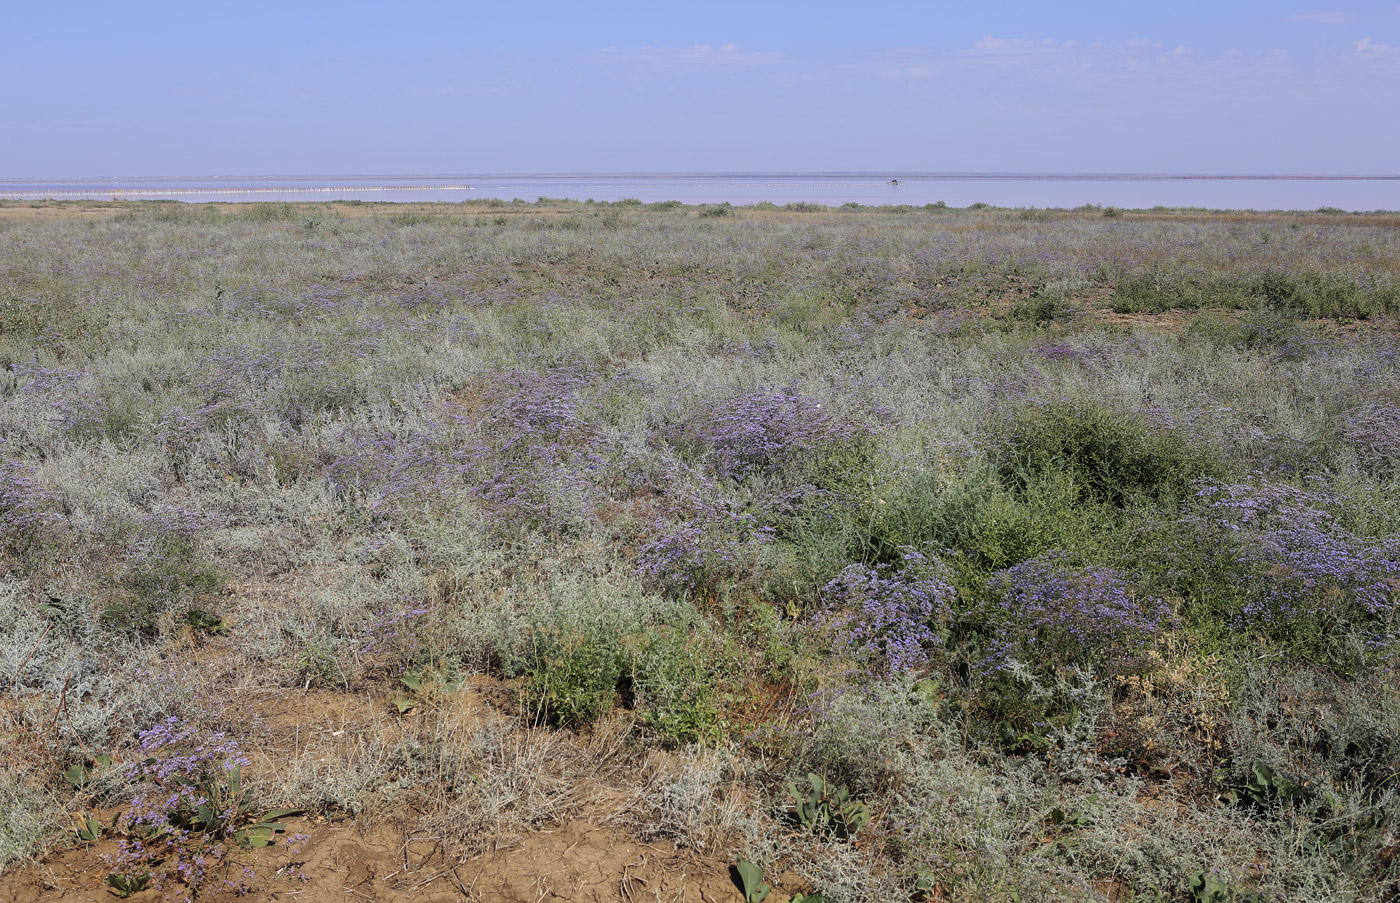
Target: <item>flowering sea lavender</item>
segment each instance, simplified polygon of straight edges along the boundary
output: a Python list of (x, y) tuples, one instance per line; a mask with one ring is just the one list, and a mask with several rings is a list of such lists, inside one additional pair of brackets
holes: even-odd
[[(115, 852), (101, 857), (110, 870), (108, 885), (125, 894), (148, 886), (160, 891), (165, 899), (191, 903), (199, 893), (212, 887), (241, 896), (251, 891), (256, 874), (250, 866), (235, 874), (229, 858), (235, 846), (264, 847), (271, 845), (286, 827), (274, 820), (298, 812), (290, 809), (274, 810), (257, 819), (250, 810), (250, 798), (242, 784), (242, 769), (250, 764), (236, 741), (223, 732), (208, 732), (173, 717), (139, 734), (139, 759), (125, 768), (126, 779), (142, 788), (113, 824), (124, 835)], [(310, 838), (297, 833), (284, 839), (289, 849), (296, 850)]]
[(833, 608), (822, 620), (837, 639), (837, 643), (874, 674), (910, 673), (927, 665), (930, 649), (942, 641), (937, 627), (946, 620), (956, 595), (943, 562), (906, 548), (901, 567), (879, 564), (874, 566), (850, 565), (822, 589)]
[(705, 412), (692, 426), (694, 439), (713, 453), (715, 469), (721, 477), (740, 479), (752, 473), (773, 471), (806, 458), (823, 445), (855, 437), (855, 424), (832, 416), (818, 403), (802, 396), (790, 388), (774, 392), (766, 391), (750, 393), (717, 405)]
[(992, 611), (993, 641), (985, 667), (989, 671), (1001, 671), (1013, 661), (1124, 664), (1147, 651), (1174, 619), (1166, 601), (1137, 594), (1121, 574), (1111, 569), (1075, 566), (1065, 552), (1051, 552), (992, 575), (987, 584), (996, 601)]
[[(145, 757), (126, 767), (127, 779), (145, 787), (131, 802), (117, 823), (125, 834), (116, 851), (103, 857), (118, 886), (130, 881), (149, 882), (168, 899), (191, 901), (209, 879), (212, 870), (227, 860), (241, 814), (246, 808), (236, 774), (249, 763), (236, 742), (224, 733), (207, 733), (173, 717), (139, 734), (139, 751)], [(246, 882), (234, 880), (227, 888), (241, 893), (249, 889)], [(231, 792), (213, 793), (214, 787)]]
[(1325, 494), (1276, 483), (1244, 484), (1210, 484), (1203, 485), (1196, 494), (1206, 507), (1206, 532), (1214, 534), (1233, 567), (1233, 578), (1247, 598), (1238, 617), (1238, 625), (1280, 629), (1308, 618), (1339, 622), (1383, 619), (1395, 611), (1400, 580), (1400, 549), (1366, 543), (1344, 528), (1326, 509), (1333, 501)]
[(752, 514), (734, 509), (722, 495), (710, 500), (696, 496), (687, 499), (673, 511), (671, 518), (658, 518), (649, 525), (650, 540), (641, 546), (636, 555), (636, 570), (639, 575), (672, 592), (692, 592), (710, 589), (717, 580), (738, 575), (744, 565), (746, 552), (771, 541), (771, 529), (759, 525)]
[(58, 517), (54, 510), (59, 500), (58, 494), (42, 486), (34, 477), (33, 467), (20, 462), (0, 460), (0, 540), (8, 544), (24, 544), (35, 540), (40, 530), (56, 521)]

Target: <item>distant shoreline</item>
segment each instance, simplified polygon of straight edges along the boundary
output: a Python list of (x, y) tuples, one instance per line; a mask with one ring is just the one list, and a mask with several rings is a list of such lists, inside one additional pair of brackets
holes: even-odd
[(196, 176), (155, 175), (133, 176), (82, 176), (0, 177), (0, 185), (23, 185), (56, 183), (118, 185), (154, 182), (259, 183), (279, 181), (341, 180), (349, 182), (402, 181), (429, 179), (513, 179), (567, 180), (574, 179), (639, 180), (708, 179), (722, 180), (753, 179), (811, 180), (828, 179), (885, 179), (949, 181), (1337, 181), (1400, 181), (1400, 174), (1199, 174), (1177, 173), (1045, 173), (1023, 172), (911, 172), (892, 170), (887, 171), (835, 172), (746, 172), (547, 173), (362, 174), (291, 174)]

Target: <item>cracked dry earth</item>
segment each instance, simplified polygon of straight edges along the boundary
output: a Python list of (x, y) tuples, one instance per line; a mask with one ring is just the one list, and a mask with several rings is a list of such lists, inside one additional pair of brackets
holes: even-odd
[[(668, 903), (725, 903), (739, 898), (723, 862), (677, 851), (669, 844), (645, 844), (611, 829), (580, 820), (531, 834), (513, 846), (500, 848), (465, 861), (452, 861), (431, 841), (403, 841), (400, 832), (386, 826), (362, 832), (349, 823), (310, 824), (297, 818), (288, 825), (312, 837), (295, 857), (289, 858), (284, 850), (270, 856), (249, 856), (262, 876), (252, 894), (201, 893), (198, 899), (224, 903), (231, 900), (324, 903), (331, 901), (401, 901), (405, 903), (450, 903), (454, 901), (498, 901), (502, 903), (584, 903), (664, 901)], [(0, 899), (17, 903), (108, 903), (116, 898), (103, 887), (105, 872), (93, 850), (69, 850), (40, 865), (0, 877)], [(150, 889), (129, 898), (134, 903), (152, 903), (161, 897)]]

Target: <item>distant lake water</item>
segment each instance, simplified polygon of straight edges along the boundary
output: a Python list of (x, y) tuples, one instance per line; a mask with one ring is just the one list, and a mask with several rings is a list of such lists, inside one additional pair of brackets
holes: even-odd
[(38, 180), (0, 179), (0, 199), (166, 199), (193, 203), (278, 201), (459, 202), (467, 199), (536, 200), (541, 197), (580, 200), (614, 201), (633, 198), (646, 202), (676, 200), (690, 204), (728, 202), (735, 205), (805, 202), (833, 206), (851, 202), (867, 205), (923, 205), (940, 201), (957, 208), (980, 202), (1000, 207), (1071, 208), (1086, 204), (1127, 208), (1190, 207), (1221, 209), (1304, 210), (1331, 207), (1352, 211), (1400, 210), (1400, 177), (1297, 177), (1241, 176), (942, 174), (864, 173), (860, 174), (595, 175), (444, 175), (337, 177), (332, 176), (108, 179), (96, 178)]

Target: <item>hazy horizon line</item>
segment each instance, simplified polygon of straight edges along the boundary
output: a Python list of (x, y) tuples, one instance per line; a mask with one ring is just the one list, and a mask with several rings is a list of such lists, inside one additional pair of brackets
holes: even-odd
[(426, 179), (710, 179), (767, 178), (806, 179), (835, 178), (978, 180), (1187, 181), (1400, 181), (1400, 174), (1284, 173), (1228, 173), (945, 171), (878, 170), (785, 171), (733, 171), (553, 172), (459, 173), (282, 173), (230, 175), (132, 175), (0, 176), (0, 183), (71, 182), (136, 182), (165, 180), (214, 182), (325, 179), (387, 179), (391, 180)]

